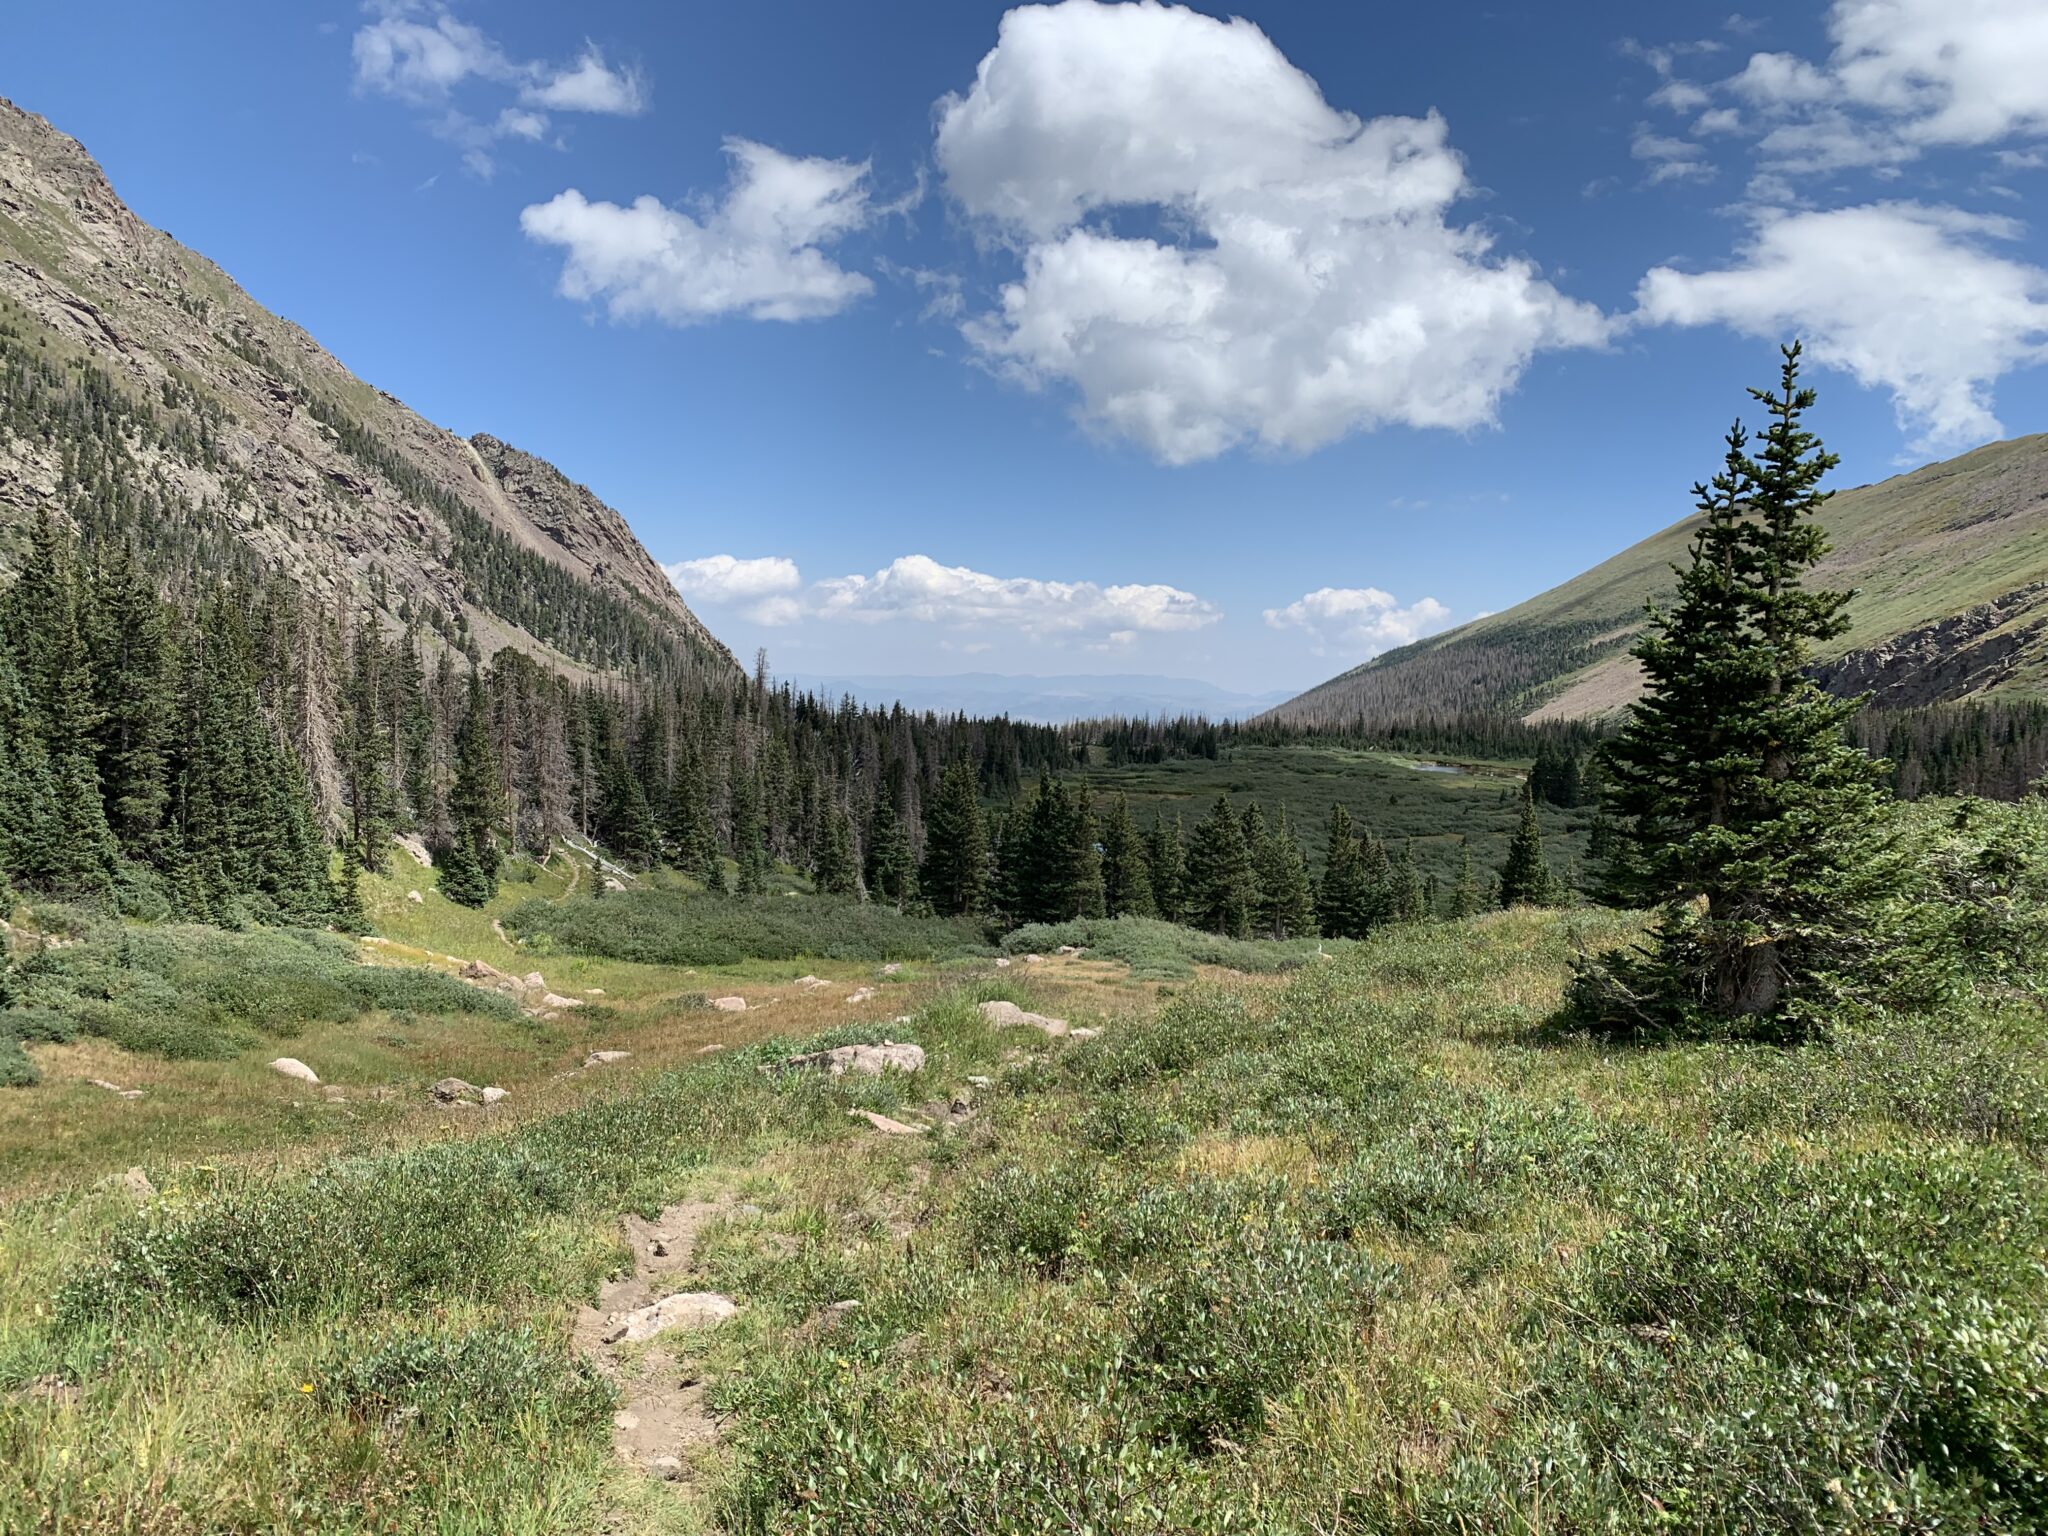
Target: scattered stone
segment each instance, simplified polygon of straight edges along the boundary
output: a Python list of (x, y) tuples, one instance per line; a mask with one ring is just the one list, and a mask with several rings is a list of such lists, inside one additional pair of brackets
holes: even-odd
[(880, 974), (884, 976), (893, 976), (901, 973), (902, 965), (898, 962), (891, 962), (881, 967)]
[(1024, 957), (1026, 963), (1032, 965), (1043, 963), (1043, 956), (1035, 953), (1027, 953)]
[(527, 974), (523, 979), (523, 983), (528, 989), (546, 992), (547, 988), (545, 980), (541, 972), (535, 971)]
[(459, 974), (462, 979), (472, 981), (509, 982), (513, 979), (497, 968), (479, 960), (471, 959), (462, 966)]
[(435, 1099), (444, 1103), (472, 1100), (481, 1097), (481, 1089), (465, 1080), (451, 1076), (438, 1081), (431, 1086), (430, 1093)]
[(682, 1481), (684, 1474), (684, 1468), (680, 1459), (672, 1454), (665, 1454), (654, 1457), (647, 1465), (650, 1473), (661, 1480), (671, 1482)]
[(797, 979), (794, 985), (808, 991), (813, 991), (828, 987), (832, 984), (825, 979), (812, 975), (807, 975)]
[(589, 1067), (611, 1064), (628, 1058), (631, 1053), (623, 1050), (600, 1050), (592, 1052), (585, 1058), (584, 1066)]
[(404, 851), (421, 867), (431, 868), (433, 864), (431, 855), (422, 838), (414, 834), (401, 834), (393, 837), (393, 842)]
[(670, 1256), (670, 1248), (667, 1242), (659, 1237), (654, 1237), (649, 1244), (649, 1252), (653, 1257), (665, 1258)]
[(718, 1293), (692, 1292), (672, 1295), (654, 1304), (615, 1316), (603, 1339), (603, 1343), (642, 1342), (679, 1327), (698, 1328), (714, 1327), (737, 1315), (739, 1309), (731, 1299)]
[(990, 1087), (992, 1081), (989, 1077), (981, 1075), (970, 1075), (965, 1080), (970, 1086), (983, 1089)]
[(1007, 957), (997, 957), (994, 962), (995, 967), (999, 969), (1008, 968), (1012, 965), (1011, 959)]
[(913, 1015), (900, 1015), (893, 1018), (891, 1022), (898, 1025), (908, 1024), (912, 1022)]
[(285, 1057), (276, 1059), (268, 1063), (270, 1069), (281, 1075), (307, 1083), (317, 1085), (320, 1081), (315, 1072), (304, 1063), (294, 1058)]
[(481, 1101), (486, 1106), (492, 1106), (502, 1101), (509, 1096), (509, 1091), (497, 1086), (486, 1086), (481, 1091)]
[(891, 1070), (913, 1073), (923, 1070), (926, 1058), (923, 1049), (915, 1044), (886, 1042), (880, 1045), (848, 1045), (790, 1057), (785, 1064), (789, 1068), (823, 1070), (835, 1078), (848, 1074), (877, 1076)]
[(1071, 1029), (1068, 1033), (1070, 1038), (1078, 1041), (1096, 1038), (1100, 1032), (1097, 1028), (1077, 1027)]
[(138, 1200), (148, 1200), (155, 1196), (156, 1190), (143, 1168), (134, 1166), (127, 1169), (120, 1177), (120, 1185), (126, 1193)]
[(851, 1005), (863, 1003), (874, 996), (874, 988), (863, 987), (858, 989), (846, 998), (846, 1002)]
[(1080, 947), (1072, 945), (1061, 945), (1055, 952), (1058, 956), (1069, 957), (1078, 956), (1084, 952)]
[(553, 1009), (568, 1008), (576, 1008), (584, 1006), (583, 999), (568, 998), (552, 992), (546, 992), (541, 1000), (542, 1006)]
[(586, 989), (587, 996), (592, 997), (602, 997), (606, 995), (605, 989), (592, 987)]
[(723, 1042), (714, 1042), (699, 1047), (696, 1054), (707, 1054), (717, 1052), (726, 1048)]
[(423, 896), (418, 890), (408, 890), (406, 897), (406, 901), (416, 904), (423, 904)]
[(764, 1213), (763, 1208), (756, 1204), (747, 1203), (739, 1207), (738, 1214), (750, 1218), (760, 1218)]
[(603, 883), (605, 890), (612, 892), (623, 892), (626, 888), (624, 884), (614, 877), (606, 876)]
[(850, 1117), (864, 1120), (876, 1130), (889, 1135), (921, 1135), (926, 1133), (926, 1127), (904, 1123), (872, 1111), (850, 1108), (847, 1112)]
[(1010, 1001), (985, 1001), (979, 1005), (978, 1012), (985, 1021), (996, 1027), (1008, 1027), (1022, 1025), (1038, 1028), (1050, 1037), (1059, 1037), (1070, 1033), (1067, 1021), (1025, 1010)]
[(144, 1090), (125, 1088), (120, 1085), (103, 1079), (94, 1078), (88, 1080), (91, 1086), (113, 1093), (126, 1100), (138, 1100), (145, 1097)]
[(718, 998), (711, 1000), (711, 1007), (716, 1010), (726, 1012), (744, 1012), (747, 1008), (747, 1003), (744, 997), (734, 995)]

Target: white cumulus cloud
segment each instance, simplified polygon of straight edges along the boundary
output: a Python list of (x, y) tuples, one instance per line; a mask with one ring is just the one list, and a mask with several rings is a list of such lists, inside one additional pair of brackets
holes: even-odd
[(1596, 308), (1561, 295), (1526, 259), (1495, 256), (1485, 231), (1449, 222), (1449, 208), (1469, 187), (1441, 117), (1362, 119), (1333, 107), (1257, 26), (1146, 0), (1120, 5), (1071, 0), (1010, 10), (969, 91), (938, 103), (937, 157), (949, 193), (984, 228), (1022, 248), (1022, 276), (1002, 290), (998, 309), (965, 322), (965, 335), (988, 365), (1027, 386), (1071, 385), (1083, 420), (1174, 464), (1210, 458), (1247, 441), (1302, 452), (1386, 423), (1464, 429), (1487, 424), (1538, 350), (1599, 343), (1608, 328)]
[(803, 610), (797, 594), (802, 585), (800, 570), (794, 560), (778, 556), (743, 558), (722, 554), (670, 563), (662, 568), (685, 598), (712, 606), (743, 605), (746, 617), (759, 624), (778, 627), (799, 621)]
[(1889, 391), (1902, 424), (1925, 450), (1965, 446), (2001, 435), (1991, 406), (1992, 385), (2009, 370), (2048, 360), (2048, 273), (2000, 254), (1991, 245), (2018, 232), (2010, 222), (1915, 203), (1885, 202), (1832, 211), (1762, 214), (1736, 261), (1718, 270), (1690, 273), (1659, 266), (1646, 275), (1638, 289), (1639, 318), (1649, 323), (1689, 326), (1717, 323), (1763, 339), (1802, 335), (1817, 362), (1846, 371), (1864, 385)]
[(646, 106), (645, 80), (638, 71), (616, 69), (608, 65), (601, 50), (589, 44), (574, 66), (552, 71), (536, 67), (534, 80), (525, 88), (524, 98), (532, 104), (556, 110), (626, 116), (638, 115)]
[(821, 618), (871, 623), (904, 620), (960, 627), (1013, 629), (1040, 637), (1093, 635), (1123, 645), (1137, 632), (1178, 632), (1202, 628), (1222, 617), (1217, 607), (1189, 592), (1162, 584), (1109, 585), (996, 576), (963, 567), (945, 566), (921, 554), (900, 557), (872, 575), (851, 575), (820, 582), (813, 590), (813, 611)]
[(724, 200), (686, 214), (644, 194), (628, 206), (587, 199), (575, 188), (522, 210), (521, 227), (534, 241), (566, 248), (558, 291), (571, 299), (603, 302), (613, 320), (651, 318), (682, 326), (730, 314), (789, 321), (833, 315), (873, 290), (870, 278), (839, 267), (821, 248), (870, 222), (866, 163), (789, 156), (765, 145), (733, 137), (724, 144), (733, 169)]
[(1264, 623), (1276, 630), (1299, 630), (1311, 635), (1315, 654), (1340, 653), (1362, 661), (1449, 628), (1454, 620), (1450, 610), (1434, 598), (1424, 597), (1404, 607), (1392, 594), (1377, 588), (1323, 588), (1310, 592), (1284, 607), (1264, 610)]

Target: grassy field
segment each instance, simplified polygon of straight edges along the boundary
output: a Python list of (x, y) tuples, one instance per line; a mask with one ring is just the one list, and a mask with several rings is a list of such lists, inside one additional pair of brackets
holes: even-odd
[[(1505, 856), (1519, 810), (1518, 799), (1526, 765), (1459, 759), (1422, 759), (1387, 753), (1293, 744), (1286, 747), (1238, 746), (1223, 760), (1183, 759), (1160, 764), (1092, 768), (1082, 776), (1097, 795), (1127, 793), (1140, 828), (1149, 826), (1155, 814), (1179, 815), (1188, 829), (1224, 794), (1239, 808), (1256, 798), (1270, 822), (1283, 806), (1310, 856), (1312, 871), (1321, 869), (1331, 804), (1342, 803), (1358, 824), (1394, 846), (1406, 842), (1423, 873), (1434, 873), (1447, 889), (1456, 879), (1461, 839), (1468, 840), (1482, 880), (1491, 876)], [(1540, 809), (1548, 857), (1561, 875), (1571, 861), (1583, 862), (1588, 832), (1585, 813)]]
[[(1259, 976), (1189, 960), (1195, 979), (1161, 985), (1098, 953), (839, 972), (877, 993), (795, 989), (787, 962), (715, 972), (551, 956), (547, 980), (614, 1012), (549, 1022), (505, 1114), (434, 1111), (422, 1089), (455, 1056), (360, 1059), (398, 1087), (381, 1118), (310, 1122), (270, 1142), (293, 1086), (252, 1074), (207, 1100), (218, 1062), (157, 1060), (151, 1099), (107, 1106), (130, 1116), (190, 1092), (202, 1130), (163, 1144), (100, 1125), (17, 1171), (28, 1137), (12, 1126), (0, 1228), (0, 1529), (87, 1532), (1484, 1531), (2041, 1530), (2048, 1505), (2047, 1068), (2038, 1003), (1871, 1020), (1802, 1048), (1599, 1046), (1550, 1024), (1572, 952), (1628, 939), (1631, 918), (1522, 912), (1402, 931)], [(733, 1321), (599, 1354), (578, 1347), (588, 1306), (646, 1253), (631, 1217), (690, 1222), (664, 1287), (729, 1295)], [(403, 875), (379, 890), (377, 915), (415, 958), (482, 952), (494, 917), (405, 900)], [(925, 1071), (876, 1079), (765, 1071), (797, 1048), (888, 1037), (924, 1046)], [(652, 1402), (673, 1412), (681, 1464), (664, 1480), (614, 1452)], [(1101, 1030), (1087, 1041), (989, 1025), (974, 1005), (997, 996)], [(46, 1080), (0, 1102), (69, 1105), (64, 1047), (34, 1047)], [(748, 1013), (714, 1016), (673, 1001), (686, 988), (748, 995)], [(621, 1039), (635, 1054), (610, 1068), (574, 1070), (585, 1048)], [(139, 1159), (155, 1187), (139, 1195), (108, 1176)], [(849, 1110), (926, 1128), (883, 1135)]]

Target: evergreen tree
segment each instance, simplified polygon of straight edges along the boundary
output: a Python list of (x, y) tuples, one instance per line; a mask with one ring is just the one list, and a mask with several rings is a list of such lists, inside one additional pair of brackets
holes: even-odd
[(1258, 894), (1255, 923), (1260, 934), (1279, 939), (1313, 935), (1317, 928), (1315, 893), (1304, 850), (1291, 831), (1284, 806), (1271, 833), (1263, 836), (1255, 854), (1255, 871)]
[(1454, 919), (1470, 918), (1482, 910), (1485, 902), (1485, 893), (1481, 888), (1468, 841), (1461, 838), (1457, 880), (1453, 886), (1450, 915)]
[(1110, 809), (1101, 826), (1101, 870), (1105, 910), (1110, 916), (1155, 916), (1154, 892), (1145, 847), (1130, 813), (1127, 795), (1120, 792), (1111, 800)]
[(943, 916), (980, 913), (986, 904), (989, 875), (989, 849), (976, 772), (964, 758), (958, 758), (947, 768), (938, 793), (925, 817), (925, 853), (919, 876), (920, 889), (934, 911)]
[(1186, 877), (1187, 905), (1190, 925), (1233, 937), (1244, 937), (1249, 933), (1258, 892), (1250, 851), (1245, 842), (1242, 823), (1231, 810), (1226, 797), (1220, 795), (1211, 811), (1197, 824), (1188, 844)]
[(744, 898), (764, 893), (769, 865), (761, 785), (755, 773), (735, 760), (730, 785), (733, 855), (735, 866), (734, 893)]
[(1161, 812), (1156, 814), (1146, 839), (1146, 861), (1153, 901), (1158, 916), (1169, 922), (1184, 923), (1187, 919), (1185, 892), (1185, 853), (1182, 826), (1178, 812), (1170, 819)]
[(854, 854), (851, 820), (844, 808), (835, 802), (826, 807), (818, 850), (813, 866), (813, 880), (817, 890), (828, 895), (856, 895), (860, 885), (858, 866)]
[(1329, 845), (1323, 854), (1323, 878), (1315, 896), (1315, 919), (1328, 938), (1363, 938), (1372, 924), (1372, 896), (1366, 887), (1366, 871), (1351, 813), (1339, 805), (1329, 808)]
[(1389, 859), (1388, 890), (1388, 910), (1391, 920), (1406, 923), (1422, 921), (1428, 914), (1424, 886), (1405, 841)]
[(88, 590), (90, 599), (84, 627), (93, 681), (96, 760), (106, 819), (125, 855), (138, 861), (157, 857), (169, 800), (167, 736), (175, 715), (175, 663), (162, 603), (139, 569), (127, 541), (119, 539), (96, 560)]
[(865, 879), (870, 899), (893, 905), (900, 911), (916, 897), (916, 874), (907, 833), (888, 797), (884, 795), (877, 800), (868, 834)]
[(501, 859), (497, 839), (502, 800), (497, 761), (491, 738), (488, 703), (480, 674), (471, 668), (463, 717), (456, 733), (454, 773), (448, 796), (448, 809), (452, 827), (451, 841), (436, 854), (440, 889), (451, 901), (478, 908), (495, 896)]
[(1499, 873), (1499, 902), (1504, 909), (1520, 905), (1545, 906), (1556, 904), (1559, 894), (1556, 880), (1544, 857), (1542, 837), (1534, 794), (1525, 790), (1516, 831), (1511, 840), (1507, 858)]
[(1591, 974), (1581, 1000), (1623, 1024), (1665, 1023), (1690, 1014), (1776, 1024), (1810, 1015), (1811, 1005), (1881, 969), (1878, 915), (1903, 878), (1882, 784), (1886, 769), (1849, 745), (1842, 729), (1864, 701), (1830, 699), (1804, 672), (1817, 645), (1844, 633), (1849, 592), (1806, 589), (1804, 579), (1828, 549), (1815, 515), (1827, 497), (1820, 484), (1835, 461), (1803, 423), (1815, 395), (1798, 384), (1799, 346), (1785, 347), (1778, 390), (1750, 392), (1769, 420), (1757, 456), (1739, 421), (1727, 435), (1722, 470), (1695, 491), (1702, 518), (1669, 615), (1656, 612), (1635, 649), (1648, 689), (1602, 757), (1606, 804), (1625, 824), (1606, 877), (1612, 895), (1657, 910), (1649, 950), (1614, 967), (1611, 988)]

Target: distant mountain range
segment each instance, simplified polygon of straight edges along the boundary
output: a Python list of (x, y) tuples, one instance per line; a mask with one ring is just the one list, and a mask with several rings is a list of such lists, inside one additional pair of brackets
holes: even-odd
[(1287, 690), (1258, 694), (1232, 692), (1198, 680), (1141, 674), (1017, 676), (983, 672), (938, 676), (830, 676), (819, 674), (790, 674), (784, 679), (800, 690), (836, 697), (849, 695), (866, 704), (883, 706), (896, 701), (913, 710), (986, 716), (1005, 714), (1014, 719), (1048, 723), (1109, 716), (1163, 716), (1198, 715), (1217, 720), (1243, 718), (1271, 709), (1291, 697)]
[[(2048, 433), (1993, 444), (1833, 498), (1820, 514), (1834, 548), (1814, 578), (1818, 584), (1856, 589), (1849, 631), (1821, 653), (1817, 676), (1842, 695), (1871, 691), (1880, 705), (1902, 707), (1979, 697), (2048, 694)], [(1698, 521), (1690, 516), (1560, 586), (1509, 609), (1386, 654), (1291, 699), (1273, 714), (1301, 722), (1388, 724), (1460, 712), (1507, 712), (1528, 718), (1598, 718), (1622, 709), (1640, 692), (1640, 671), (1627, 653), (1643, 622), (1646, 601), (1667, 598)]]

